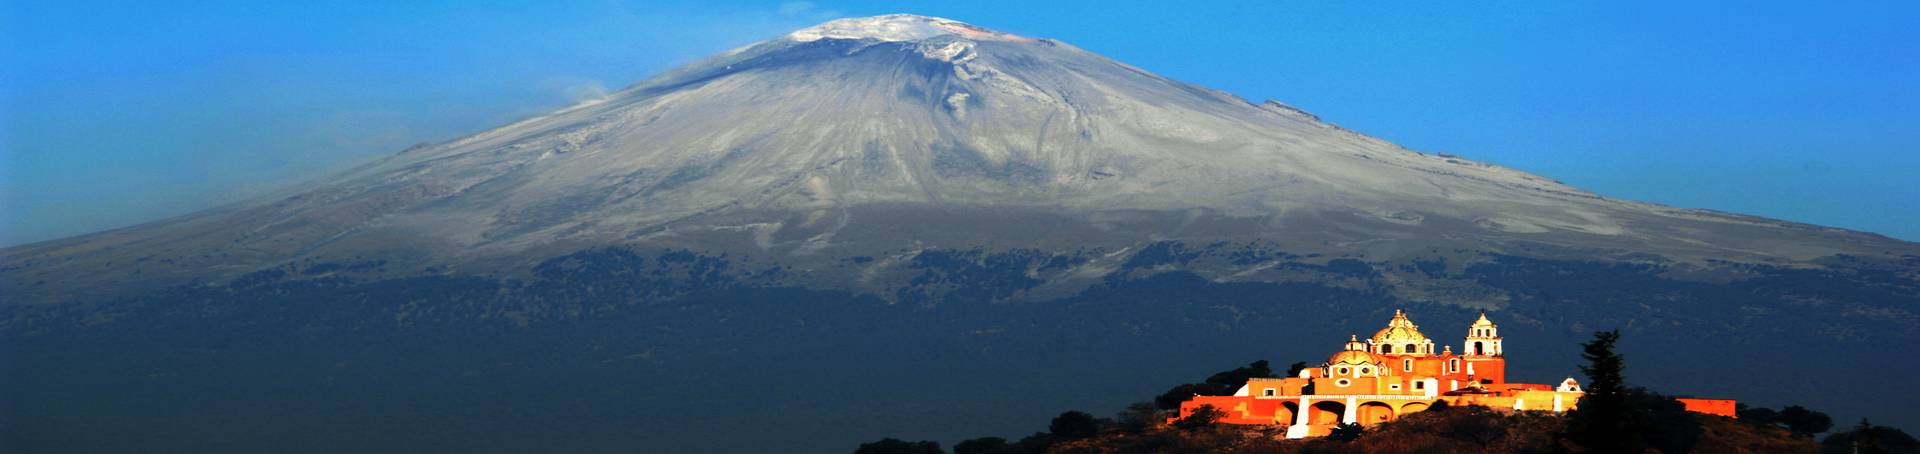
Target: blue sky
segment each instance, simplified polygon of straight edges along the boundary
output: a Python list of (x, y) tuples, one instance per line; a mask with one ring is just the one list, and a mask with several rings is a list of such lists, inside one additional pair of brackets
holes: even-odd
[(1006, 2), (628, 2), (371, 2), (361, 6), (292, 2), (115, 2), (23, 0), (0, 5), (0, 245), (56, 238), (187, 213), (326, 174), (422, 142), (450, 139), (624, 86), (677, 64), (835, 17), (902, 12), (941, 16), (1020, 34), (1055, 38), (1167, 76), (1226, 90), (1253, 100), (1279, 99), (1343, 125), (1417, 150), (1457, 154), (1535, 172), (1611, 196), (1831, 225), (1920, 241), (1920, 26), (1920, 3), (1509, 2), (1492, 5), (1437, 2)]

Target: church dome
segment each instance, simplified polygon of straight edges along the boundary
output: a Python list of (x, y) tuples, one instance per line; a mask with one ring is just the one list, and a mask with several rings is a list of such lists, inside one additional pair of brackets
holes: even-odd
[(1428, 338), (1421, 333), (1418, 329), (1406, 316), (1403, 311), (1396, 310), (1394, 318), (1390, 320), (1389, 325), (1376, 333), (1371, 339), (1372, 344), (1418, 344), (1428, 342)]
[(1348, 350), (1335, 353), (1328, 361), (1328, 365), (1377, 365), (1382, 363), (1379, 357), (1369, 352), (1362, 350)]

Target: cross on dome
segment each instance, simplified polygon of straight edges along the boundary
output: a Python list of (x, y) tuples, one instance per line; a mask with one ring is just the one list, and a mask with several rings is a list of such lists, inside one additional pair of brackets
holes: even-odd
[(1377, 332), (1371, 339), (1371, 343), (1378, 344), (1388, 343), (1393, 344), (1418, 343), (1428, 342), (1428, 338), (1418, 330), (1417, 326), (1409, 319), (1403, 311), (1397, 309), (1394, 316), (1389, 322), (1387, 327)]

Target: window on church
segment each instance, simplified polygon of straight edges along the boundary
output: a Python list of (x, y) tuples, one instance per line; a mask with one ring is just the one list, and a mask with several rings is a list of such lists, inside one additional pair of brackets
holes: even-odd
[(1417, 381), (1413, 383), (1413, 388), (1416, 390), (1423, 390), (1425, 389), (1424, 385), (1424, 381)]
[(1403, 367), (1404, 371), (1409, 372), (1413, 371), (1413, 364), (1411, 359), (1406, 359), (1408, 360), (1403, 360)]
[(1407, 353), (1416, 353), (1417, 351), (1415, 344), (1407, 344), (1403, 351)]
[(1275, 396), (1276, 394), (1276, 390), (1272, 388), (1268, 388), (1264, 390), (1264, 396)]
[(1349, 374), (1349, 369), (1344, 367), (1342, 367), (1337, 369), (1337, 374), (1344, 375)]
[(1386, 353), (1389, 354), (1393, 353), (1393, 346), (1391, 345), (1383, 345), (1382, 348), (1382, 353)]

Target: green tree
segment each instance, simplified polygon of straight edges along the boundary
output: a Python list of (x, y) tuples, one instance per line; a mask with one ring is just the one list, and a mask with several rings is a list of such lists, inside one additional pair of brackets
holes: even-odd
[(1833, 424), (1832, 419), (1826, 414), (1795, 405), (1783, 408), (1778, 415), (1779, 422), (1787, 427), (1789, 431), (1802, 436), (1811, 437), (1817, 434), (1825, 432), (1832, 428)]
[(1778, 427), (1780, 423), (1780, 416), (1778, 411), (1769, 408), (1761, 407), (1750, 407), (1745, 404), (1737, 404), (1736, 411), (1737, 418), (1739, 422), (1746, 424), (1763, 427)]
[(1616, 331), (1595, 332), (1593, 341), (1583, 343), (1582, 357), (1588, 362), (1579, 369), (1588, 378), (1585, 393), (1569, 416), (1565, 434), (1567, 439), (1592, 452), (1641, 452), (1650, 449), (1666, 452), (1688, 452), (1700, 437), (1701, 431), (1697, 415), (1685, 410), (1684, 405), (1669, 397), (1640, 388), (1628, 388), (1624, 376), (1624, 358), (1615, 351), (1620, 334)]
[(1308, 363), (1303, 361), (1299, 362), (1296, 362), (1290, 365), (1286, 377), (1298, 377), (1300, 373), (1308, 367)]
[(1211, 405), (1202, 405), (1192, 413), (1172, 423), (1176, 428), (1187, 430), (1209, 427), (1216, 423), (1225, 416), (1225, 413)]
[(937, 442), (927, 441), (909, 442), (893, 438), (885, 438), (878, 441), (861, 444), (853, 453), (858, 454), (946, 454)]
[(1214, 374), (1205, 380), (1205, 383), (1227, 387), (1226, 393), (1230, 393), (1242, 385), (1251, 378), (1275, 378), (1267, 360), (1258, 360), (1246, 366)]
[(1629, 407), (1624, 377), (1624, 359), (1613, 350), (1620, 336), (1618, 330), (1594, 332), (1594, 340), (1582, 344), (1583, 350), (1582, 357), (1588, 362), (1579, 369), (1588, 379), (1584, 394), (1570, 415), (1567, 431), (1568, 439), (1595, 452), (1639, 452), (1645, 449), (1644, 443), (1632, 429), (1638, 425), (1637, 416)]
[(1327, 439), (1345, 442), (1357, 440), (1364, 434), (1365, 428), (1359, 424), (1355, 423), (1343, 423), (1334, 427), (1328, 435)]
[(1153, 403), (1141, 402), (1129, 405), (1116, 416), (1118, 428), (1123, 431), (1131, 433), (1140, 433), (1162, 424), (1166, 419), (1165, 412), (1156, 407)]
[(1685, 405), (1669, 396), (1634, 387), (1627, 390), (1627, 407), (1632, 413), (1630, 431), (1644, 446), (1664, 452), (1691, 452), (1701, 434), (1700, 415), (1686, 410)]
[(1046, 451), (1054, 445), (1062, 440), (1058, 437), (1046, 432), (1037, 432), (1016, 442), (1014, 448), (1015, 452), (1032, 453), (1041, 453)]
[(1829, 436), (1822, 442), (1823, 450), (1829, 453), (1849, 453), (1870, 454), (1893, 453), (1920, 453), (1920, 440), (1896, 428), (1873, 425), (1864, 417), (1859, 424), (1849, 431), (1836, 433)]
[(1267, 360), (1259, 360), (1242, 367), (1213, 374), (1200, 383), (1194, 383), (1177, 385), (1155, 398), (1155, 404), (1162, 409), (1177, 409), (1181, 403), (1196, 395), (1221, 396), (1233, 394), (1251, 378), (1276, 378)]
[(1014, 447), (1006, 439), (998, 437), (983, 437), (961, 441), (954, 446), (954, 454), (999, 454), (1015, 452)]
[(1168, 410), (1178, 409), (1181, 403), (1186, 401), (1197, 395), (1203, 395), (1204, 387), (1200, 384), (1181, 384), (1173, 387), (1160, 395), (1155, 397), (1154, 403), (1157, 408)]
[(1068, 411), (1062, 413), (1052, 420), (1049, 426), (1049, 432), (1056, 436), (1067, 439), (1075, 439), (1088, 438), (1098, 434), (1101, 424), (1089, 413), (1078, 411)]

